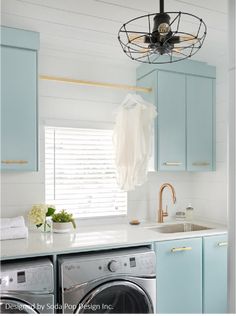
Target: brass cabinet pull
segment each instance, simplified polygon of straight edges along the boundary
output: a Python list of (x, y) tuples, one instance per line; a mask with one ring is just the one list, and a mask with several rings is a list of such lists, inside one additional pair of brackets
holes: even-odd
[(229, 245), (228, 244), (228, 242), (219, 242), (218, 241), (217, 246), (221, 247)]
[(180, 162), (164, 162), (163, 165), (168, 166), (179, 166), (183, 164)]
[(209, 164), (211, 163), (207, 162), (202, 161), (204, 162), (199, 161), (201, 162), (195, 162), (191, 164), (194, 166), (206, 166), (211, 165)]
[(26, 164), (29, 162), (26, 160), (2, 160), (1, 163), (4, 164)]
[(176, 248), (173, 248), (172, 247), (171, 252), (177, 252), (188, 251), (192, 250), (192, 247), (180, 247)]

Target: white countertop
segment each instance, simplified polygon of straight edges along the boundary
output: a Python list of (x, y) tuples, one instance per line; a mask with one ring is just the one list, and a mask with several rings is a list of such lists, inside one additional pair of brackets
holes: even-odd
[(164, 224), (146, 223), (134, 226), (128, 224), (106, 225), (79, 227), (75, 232), (66, 234), (50, 233), (41, 233), (37, 231), (29, 231), (29, 239), (7, 240), (0, 242), (1, 256), (2, 260), (17, 258), (31, 257), (58, 254), (81, 252), (95, 250), (108, 249), (150, 244), (156, 241), (160, 241), (187, 238), (207, 236), (227, 233), (227, 228), (224, 226), (216, 225), (211, 223), (191, 221), (194, 223), (212, 228), (213, 229), (180, 233), (160, 233), (154, 230), (153, 228), (165, 225), (174, 224), (169, 222)]

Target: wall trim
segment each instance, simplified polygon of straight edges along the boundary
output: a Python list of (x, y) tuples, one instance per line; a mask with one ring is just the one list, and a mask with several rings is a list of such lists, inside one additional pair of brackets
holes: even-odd
[(229, 24), (228, 23), (229, 29), (229, 99), (228, 124), (228, 216), (229, 238), (228, 265), (228, 305), (229, 313), (236, 313), (236, 230), (236, 162), (236, 131), (235, 127), (236, 119), (236, 112), (235, 107), (236, 103), (235, 94), (235, 86), (236, 82), (235, 77), (235, 55), (236, 51), (235, 46), (236, 42), (235, 37), (235, 27), (236, 9), (235, 0), (228, 0)]

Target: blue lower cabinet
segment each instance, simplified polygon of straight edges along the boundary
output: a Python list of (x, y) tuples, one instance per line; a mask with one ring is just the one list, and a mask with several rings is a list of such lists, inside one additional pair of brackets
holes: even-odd
[(157, 242), (155, 244), (156, 257), (157, 275), (157, 313), (202, 313), (202, 238), (194, 238), (192, 239), (186, 239)]
[(203, 313), (227, 313), (227, 234), (222, 235), (205, 237), (203, 239), (203, 304)]

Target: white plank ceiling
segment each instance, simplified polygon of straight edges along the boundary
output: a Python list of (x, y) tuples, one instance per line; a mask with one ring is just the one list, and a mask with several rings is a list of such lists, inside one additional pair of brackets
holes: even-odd
[[(117, 33), (122, 24), (135, 17), (148, 13), (154, 13), (159, 11), (159, 1), (155, 0), (2, 0), (1, 9), (1, 15), (2, 19), (1, 24), (9, 26), (37, 31), (41, 33), (41, 54), (52, 56), (65, 56), (77, 59), (89, 58), (94, 60), (98, 59), (118, 64), (121, 63), (128, 66), (132, 64), (136, 67), (139, 63), (131, 61), (122, 51), (117, 39)], [(200, 17), (206, 22), (208, 29), (207, 37), (203, 47), (194, 57), (194, 59), (206, 61), (214, 65), (227, 54), (227, 0), (165, 0), (165, 11), (182, 11), (194, 14)], [(188, 21), (185, 21), (186, 29), (190, 26)]]

